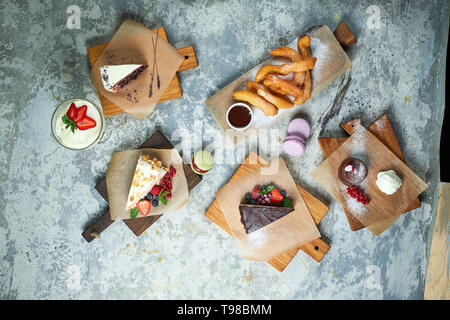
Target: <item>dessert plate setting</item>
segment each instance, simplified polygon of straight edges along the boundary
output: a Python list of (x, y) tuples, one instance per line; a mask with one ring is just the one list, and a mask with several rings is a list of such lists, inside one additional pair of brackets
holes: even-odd
[(392, 219), (403, 213), (428, 186), (400, 159), (373, 134), (357, 122), (350, 137), (328, 156), (326, 160), (314, 170), (311, 174), (317, 182), (329, 192), (344, 208), (349, 213), (365, 227), (373, 226)]
[(254, 135), (256, 130), (269, 127), (296, 111), (300, 105), (306, 103), (309, 98), (317, 94), (352, 66), (351, 61), (330, 29), (326, 25), (311, 28), (303, 35), (295, 39), (285, 47), (280, 47), (270, 52), (272, 57), (247, 72), (220, 90), (204, 102), (219, 126), (224, 131), (231, 128), (235, 129), (229, 118), (229, 109), (239, 102), (247, 104), (252, 110), (252, 119), (236, 135)]
[[(206, 217), (226, 231), (234, 238), (237, 248), (244, 259), (266, 262), (282, 272), (300, 249), (319, 263), (325, 257), (331, 246), (321, 238), (318, 225), (328, 211), (328, 207), (295, 182), (282, 158), (269, 162), (255, 154), (250, 154), (245, 163), (241, 165), (230, 180), (217, 191), (215, 200), (205, 213)], [(179, 87), (177, 72), (191, 55), (184, 56), (169, 44), (164, 29), (150, 30), (132, 20), (126, 20), (108, 43), (89, 49), (92, 68), (91, 78), (102, 99), (103, 109), (86, 100), (76, 99), (64, 103), (56, 109), (52, 121), (52, 132), (59, 143), (70, 149), (85, 149), (97, 143), (104, 133), (105, 111), (110, 115), (120, 113), (112, 110), (117, 108), (139, 119), (147, 118), (174, 82)], [(350, 31), (332, 33), (327, 25), (313, 27), (287, 45), (270, 51), (271, 58), (250, 70), (213, 95), (205, 102), (222, 131), (230, 129), (237, 135), (253, 135), (257, 130), (270, 127), (302, 106), (353, 65), (342, 46), (354, 44), (356, 40)], [(112, 156), (104, 179), (96, 188), (109, 203), (109, 211), (84, 229), (83, 236), (89, 243), (116, 220), (122, 220), (138, 236), (165, 214), (176, 212), (188, 203), (190, 190), (214, 167), (214, 155), (205, 149), (194, 153), (188, 165), (184, 163), (179, 153), (160, 132), (156, 133), (138, 149), (115, 152)], [(349, 220), (361, 226), (352, 231), (367, 227), (377, 235), (382, 224), (388, 224), (411, 206), (427, 186), (392, 150), (359, 123), (355, 122), (350, 136), (332, 151), (311, 175), (324, 188), (343, 206)], [(311, 125), (305, 118), (295, 117), (288, 123), (281, 145), (286, 155), (294, 159), (304, 155), (311, 135)], [(262, 174), (263, 170), (276, 162), (278, 170), (271, 174)], [(257, 158), (257, 163), (249, 164), (249, 157)]]

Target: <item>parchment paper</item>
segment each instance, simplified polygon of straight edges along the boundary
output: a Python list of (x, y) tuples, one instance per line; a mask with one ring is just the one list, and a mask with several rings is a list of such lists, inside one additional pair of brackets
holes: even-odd
[[(311, 174), (313, 178), (342, 204), (345, 209), (349, 212), (365, 226), (367, 227), (399, 215), (407, 208), (414, 199), (428, 187), (413, 171), (368, 130), (361, 125), (357, 123), (354, 133), (333, 153), (318, 167)], [(364, 192), (371, 200), (369, 204), (364, 206), (353, 199), (347, 194), (345, 185), (339, 180), (338, 173), (338, 168), (342, 161), (350, 157), (354, 157), (363, 161), (366, 165), (368, 169), (368, 174), (365, 180), (360, 185)], [(379, 171), (384, 171), (391, 169), (395, 170), (403, 180), (401, 187), (392, 195), (387, 195), (380, 191), (376, 184), (377, 175)]]
[[(321, 27), (317, 30), (309, 34), (311, 38), (311, 55), (317, 58), (315, 66), (311, 73), (313, 82), (312, 91), (312, 96), (317, 94), (334, 80), (341, 75), (353, 65), (350, 60), (327, 25)], [(220, 90), (205, 102), (215, 120), (223, 131), (232, 128), (228, 126), (226, 119), (226, 111), (235, 101), (232, 96), (233, 92), (237, 90), (244, 90), (249, 80), (254, 80), (256, 74), (263, 65), (270, 64), (285, 64), (289, 60), (279, 57), (272, 57), (253, 68)], [(257, 133), (256, 130), (269, 127), (284, 117), (289, 115), (296, 111), (301, 107), (297, 105), (289, 109), (279, 109), (277, 116), (267, 116), (258, 108), (252, 107), (255, 116), (253, 124), (249, 129), (241, 131), (233, 131), (234, 135), (240, 137), (235, 141), (232, 135), (226, 135), (227, 141), (230, 145), (234, 146), (243, 141), (246, 136), (250, 136)], [(287, 46), (298, 50), (297, 43), (298, 37)], [(288, 78), (293, 76), (291, 75), (280, 78)]]
[[(259, 167), (255, 169), (246, 175), (226, 184), (216, 195), (217, 200), (243, 257), (250, 260), (267, 261), (275, 257), (288, 250), (296, 248), (321, 236), (298, 189), (283, 160), (279, 157), (279, 167), (278, 172), (270, 175), (262, 175)], [(271, 183), (286, 191), (287, 197), (292, 200), (294, 211), (262, 228), (247, 234), (241, 220), (239, 209), (239, 205), (246, 193), (251, 191), (256, 185), (270, 184)]]
[[(148, 215), (157, 215), (166, 214), (177, 210), (183, 207), (187, 202), (189, 198), (188, 187), (183, 168), (181, 157), (176, 149), (161, 149), (145, 148), (147, 149), (129, 150), (114, 153), (109, 164), (106, 175), (106, 181), (109, 201), (111, 220), (130, 219), (130, 214), (129, 210), (125, 210), (128, 195), (138, 159), (141, 154), (147, 154), (160, 160), (163, 166), (167, 168), (171, 165), (175, 166), (176, 172), (172, 181), (172, 198), (168, 199), (166, 206), (160, 202), (158, 207), (152, 207)], [(136, 218), (143, 217), (140, 212)]]
[[(137, 22), (127, 19), (120, 27), (92, 68), (91, 77), (93, 84), (101, 94), (131, 115), (142, 119), (147, 117), (152, 111), (164, 91), (165, 91), (184, 58), (165, 40), (152, 31)], [(125, 86), (114, 93), (104, 89), (100, 72), (100, 67), (106, 65), (120, 65), (123, 64), (145, 64), (149, 67), (141, 73), (137, 78), (131, 81)], [(149, 91), (153, 68), (153, 56), (154, 58), (152, 39), (156, 46), (156, 58), (160, 81), (160, 88), (157, 87), (157, 71), (155, 65), (154, 72), (154, 78), (152, 92), (152, 96), (149, 98)]]

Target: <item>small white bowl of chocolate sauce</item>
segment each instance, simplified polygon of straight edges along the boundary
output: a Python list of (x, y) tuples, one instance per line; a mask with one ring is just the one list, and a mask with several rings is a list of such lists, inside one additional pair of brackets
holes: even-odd
[(239, 131), (247, 129), (252, 125), (253, 119), (253, 112), (251, 108), (247, 104), (239, 102), (234, 104), (229, 107), (226, 113), (226, 119), (229, 126), (234, 129)]

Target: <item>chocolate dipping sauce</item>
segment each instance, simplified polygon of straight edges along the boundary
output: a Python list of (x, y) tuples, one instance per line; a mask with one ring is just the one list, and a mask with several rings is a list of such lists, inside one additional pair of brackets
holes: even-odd
[(252, 115), (251, 115), (249, 110), (245, 107), (240, 105), (238, 105), (231, 108), (228, 113), (228, 120), (231, 125), (237, 128), (243, 128), (247, 126), (251, 121), (252, 119)]
[(346, 158), (341, 164), (338, 170), (338, 175), (340, 180), (346, 185), (357, 185), (361, 183), (367, 176), (367, 166), (360, 160), (356, 158)]

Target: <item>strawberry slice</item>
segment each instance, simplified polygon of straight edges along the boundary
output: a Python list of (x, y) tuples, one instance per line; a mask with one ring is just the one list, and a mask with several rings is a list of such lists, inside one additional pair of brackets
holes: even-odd
[(96, 121), (93, 119), (87, 116), (85, 116), (82, 120), (76, 123), (76, 125), (79, 130), (86, 130), (92, 128), (96, 126)]
[(276, 203), (281, 202), (284, 198), (282, 194), (276, 189), (274, 188), (271, 193), (272, 194), (271, 201), (271, 202)]
[(136, 205), (137, 210), (144, 216), (146, 216), (150, 211), (151, 206), (151, 202), (148, 200), (141, 200), (143, 201), (139, 201)]
[(76, 121), (73, 119), (77, 118), (77, 112), (78, 114), (77, 108), (74, 103), (71, 103), (71, 104), (67, 112), (67, 115), (71, 120)]
[(251, 195), (251, 199), (255, 200), (259, 198), (260, 196), (259, 192), (258, 194), (259, 189), (258, 187), (254, 187), (254, 189), (252, 191)]
[(72, 120), (77, 123), (78, 122), (82, 120), (86, 115), (87, 110), (87, 106), (85, 104), (77, 109), (77, 114), (75, 118), (73, 119)]

